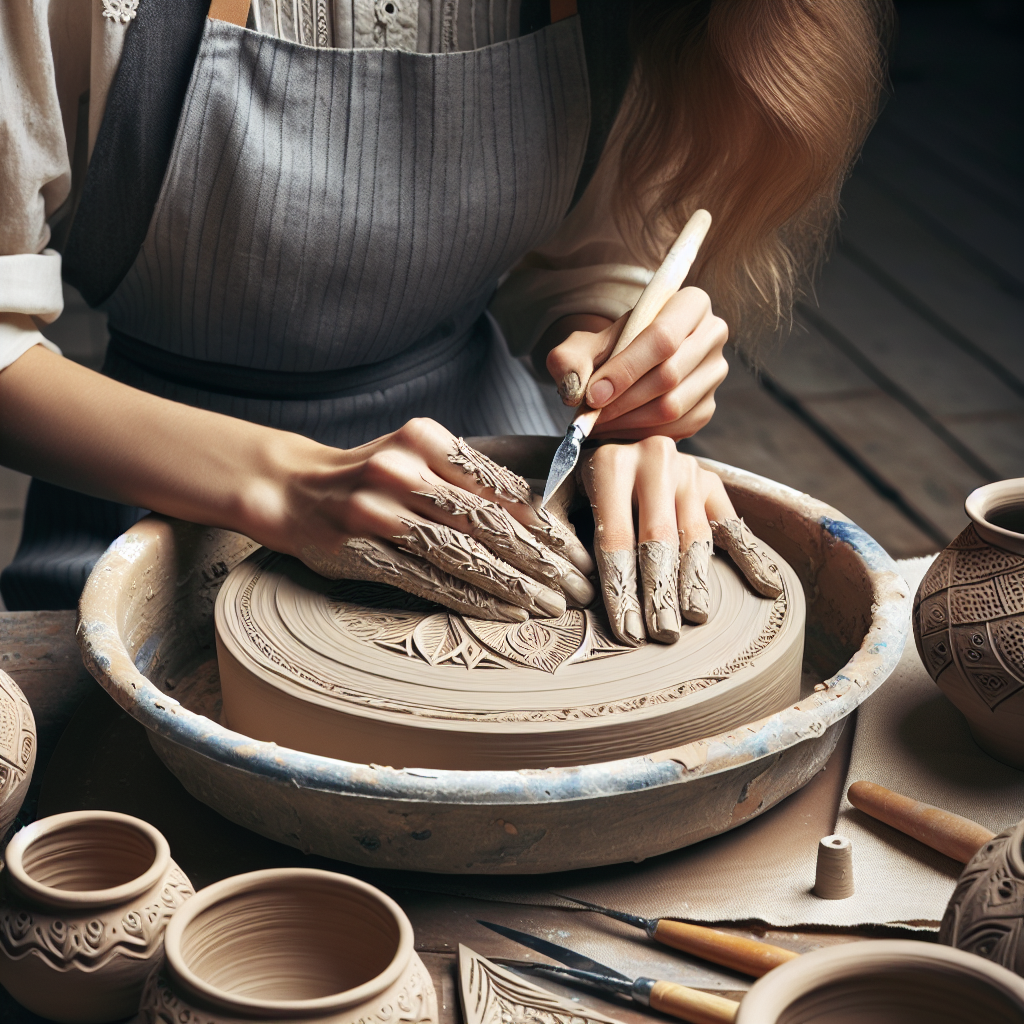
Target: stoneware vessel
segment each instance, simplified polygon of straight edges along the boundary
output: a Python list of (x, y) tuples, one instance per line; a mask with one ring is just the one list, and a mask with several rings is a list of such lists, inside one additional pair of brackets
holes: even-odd
[(923, 941), (903, 940), (869, 940), (822, 948), (785, 963), (759, 979), (742, 1000), (735, 1024), (951, 1024), (1021, 1024), (1024, 1020), (1024, 980), (1000, 966), (971, 953)]
[(22, 805), (30, 782), (36, 754), (36, 732), (33, 714), (24, 694), (10, 676), (0, 670), (0, 841), (4, 837)]
[(922, 580), (914, 602), (913, 625), (918, 650), (929, 674), (966, 718), (976, 742), (993, 757), (1016, 768), (1024, 769), (1024, 477), (985, 485), (968, 496), (965, 508), (972, 522), (937, 558)]
[(965, 867), (943, 918), (939, 933), (940, 942), (977, 954), (1024, 976), (1024, 826), (1022, 822), (1009, 828), (984, 845)]
[(437, 1024), (437, 1002), (430, 976), (413, 948), (413, 930), (407, 916), (394, 901), (374, 887), (348, 876), (312, 869), (270, 869), (231, 877), (206, 887), (175, 916), (166, 932), (166, 960), (163, 969), (155, 968), (147, 982), (138, 1019), (141, 1024), (237, 1024), (250, 1021), (289, 1020), (320, 1024)]
[(64, 1022), (104, 1022), (120, 1020), (136, 1012), (147, 975), (162, 956), (164, 931), (171, 914), (195, 892), (187, 878), (171, 858), (167, 841), (155, 827), (128, 815), (104, 811), (80, 811), (56, 815), (34, 822), (16, 834), (7, 847), (5, 869), (0, 876), (0, 982), (23, 1006), (48, 1019)]

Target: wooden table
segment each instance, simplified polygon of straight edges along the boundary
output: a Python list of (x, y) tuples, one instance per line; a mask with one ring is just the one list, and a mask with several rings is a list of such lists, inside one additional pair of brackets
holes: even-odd
[[(71, 809), (102, 808), (125, 811), (150, 820), (168, 836), (174, 856), (198, 888), (228, 875), (271, 866), (319, 866), (337, 870), (339, 864), (269, 841), (227, 821), (186, 793), (152, 752), (142, 727), (117, 707), (82, 668), (74, 635), (74, 611), (0, 613), (0, 666), (20, 684), (35, 712), (39, 738), (36, 772), (20, 820)], [(527, 950), (479, 925), (479, 918), (537, 934), (575, 949), (628, 974), (653, 976), (738, 998), (752, 980), (656, 945), (635, 929), (587, 912), (470, 898), (424, 890), (423, 885), (436, 885), (438, 877), (344, 867), (345, 871), (373, 882), (388, 891), (409, 914), (416, 936), (416, 945), (435, 982), (445, 1024), (460, 1021), (455, 974), (456, 951), (461, 942), (485, 956), (531, 958)], [(721, 930), (759, 938), (803, 952), (827, 945), (902, 933), (884, 928), (797, 930), (728, 924)], [(544, 985), (631, 1024), (660, 1015), (543, 980)], [(27, 1024), (41, 1019), (22, 1010), (0, 989), (0, 1019), (11, 1024)]]

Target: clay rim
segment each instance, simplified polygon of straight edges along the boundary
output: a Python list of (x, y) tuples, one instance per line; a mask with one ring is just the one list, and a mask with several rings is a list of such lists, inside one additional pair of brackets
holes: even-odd
[[(169, 844), (161, 832), (147, 822), (129, 815), (108, 811), (77, 811), (58, 814), (33, 822), (17, 833), (8, 844), (5, 855), (6, 866), (15, 889), (24, 896), (45, 906), (72, 909), (99, 908), (124, 904), (143, 895), (161, 880), (171, 865)], [(143, 835), (154, 847), (154, 860), (145, 872), (131, 881), (115, 887), (97, 890), (68, 890), (45, 885), (32, 878), (24, 868), (24, 855), (33, 844), (41, 838), (86, 821), (114, 823), (132, 828)]]
[(850, 547), (864, 566), (873, 594), (873, 616), (861, 645), (834, 675), (825, 680), (826, 690), (811, 695), (790, 708), (738, 730), (708, 738), (699, 764), (690, 768), (666, 751), (602, 764), (520, 771), (501, 770), (401, 769), (336, 760), (254, 740), (190, 711), (147, 679), (128, 651), (107, 595), (111, 584), (128, 574), (151, 546), (164, 543), (151, 533), (170, 521), (152, 513), (114, 541), (94, 568), (80, 601), (78, 635), (86, 668), (128, 713), (160, 738), (240, 770), (294, 786), (341, 794), (437, 803), (471, 805), (548, 803), (632, 793), (726, 771), (821, 735), (843, 719), (884, 681), (897, 665), (910, 630), (911, 593), (892, 559), (871, 536), (834, 508), (791, 487), (703, 457), (698, 464), (720, 475), (725, 483), (756, 496), (768, 497), (798, 516), (814, 523), (830, 542)]
[[(386, 990), (398, 980), (407, 968), (413, 952), (414, 938), (411, 922), (397, 903), (377, 888), (353, 877), (319, 869), (299, 868), (280, 868), (262, 870), (229, 877), (206, 887), (185, 902), (172, 916), (164, 935), (165, 964), (170, 977), (188, 993), (213, 1006), (231, 1012), (249, 1012), (266, 1019), (303, 1017), (315, 1012), (335, 1012), (369, 1001)], [(359, 890), (371, 897), (392, 916), (398, 926), (399, 943), (392, 961), (382, 973), (358, 986), (329, 996), (305, 1000), (270, 1000), (245, 997), (217, 988), (197, 976), (186, 964), (181, 954), (181, 941), (185, 930), (199, 914), (226, 898), (257, 890), (269, 882), (276, 886), (299, 879), (306, 881)]]
[(1024, 555), (1024, 535), (990, 523), (987, 518), (992, 512), (1014, 507), (1024, 508), (1024, 477), (998, 481), (985, 485), (971, 492), (965, 502), (965, 511), (982, 537), (994, 545)]
[(836, 981), (864, 976), (866, 981), (873, 972), (901, 965), (930, 967), (945, 974), (979, 979), (1004, 995), (1020, 1007), (1024, 1009), (1024, 980), (1008, 969), (974, 954), (953, 947), (905, 939), (884, 939), (850, 943), (818, 949), (775, 968), (756, 982), (741, 1002), (735, 1024), (772, 1024), (800, 998)]

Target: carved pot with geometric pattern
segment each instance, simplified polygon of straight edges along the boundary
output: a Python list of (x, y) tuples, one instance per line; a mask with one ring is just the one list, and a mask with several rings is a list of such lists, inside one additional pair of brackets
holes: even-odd
[(60, 814), (36, 821), (17, 833), (7, 847), (5, 868), (0, 875), (0, 983), (24, 1006), (47, 1019), (66, 1022), (99, 1022), (120, 1020), (136, 1012), (145, 979), (162, 956), (165, 929), (174, 911), (195, 893), (190, 881), (171, 858), (167, 841), (155, 827), (128, 815), (105, 811), (83, 811)]
[(166, 959), (163, 969), (154, 969), (147, 982), (137, 1020), (142, 1024), (243, 1024), (259, 1021), (300, 1021), (309, 1024), (438, 1024), (437, 1002), (431, 979), (415, 950), (412, 927), (406, 915), (393, 900), (369, 884), (341, 874), (315, 869), (270, 869), (230, 877), (206, 887), (175, 916), (166, 932)]
[(21, 808), (30, 783), (36, 755), (36, 729), (32, 711), (23, 693), (10, 676), (0, 670), (0, 842)]
[(1024, 477), (985, 485), (968, 496), (965, 509), (973, 522), (941, 552), (924, 577), (916, 595), (913, 610), (913, 628), (918, 650), (926, 669), (953, 704), (964, 714), (976, 742), (990, 755), (1014, 768), (1024, 769)]
[(979, 955), (1024, 976), (1024, 821), (1004, 831), (982, 847), (964, 868), (942, 920), (938, 937), (940, 942)]

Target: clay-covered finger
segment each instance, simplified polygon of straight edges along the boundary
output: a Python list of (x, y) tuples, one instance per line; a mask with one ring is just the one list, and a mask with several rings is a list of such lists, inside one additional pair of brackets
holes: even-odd
[(438, 523), (403, 518), (407, 532), (393, 537), (397, 545), (420, 556), (446, 573), (466, 581), (506, 602), (525, 608), (532, 614), (542, 617), (557, 617), (565, 613), (566, 605), (563, 595), (521, 573), (467, 534)]
[(704, 624), (710, 615), (710, 595), (709, 584), (710, 562), (712, 551), (712, 540), (695, 540), (687, 545), (685, 535), (680, 533), (679, 595), (681, 615), (684, 620), (693, 624)]
[(485, 494), (489, 492), (501, 502), (507, 504), (510, 512), (540, 541), (564, 556), (586, 575), (593, 571), (593, 563), (569, 524), (535, 503), (531, 488), (524, 478), (479, 452), (459, 437), (454, 439), (453, 449), (447, 456), (448, 463), (470, 477)]
[(419, 597), (435, 602), (464, 615), (499, 621), (522, 622), (530, 618), (526, 609), (506, 602), (440, 570), (428, 562), (380, 540), (360, 537), (346, 539), (335, 554), (329, 554), (312, 545), (303, 550), (301, 556), (304, 563), (315, 571), (330, 579), (355, 579), (388, 584)]
[(711, 522), (715, 544), (727, 552), (753, 588), (765, 597), (777, 598), (783, 591), (782, 578), (777, 564), (761, 545), (741, 518), (731, 518), (721, 521), (715, 520)]
[(645, 621), (648, 635), (661, 643), (673, 643), (678, 640), (681, 628), (678, 586), (679, 550), (676, 503), (677, 497), (677, 467), (680, 456), (670, 438), (652, 437), (636, 445), (638, 456), (635, 487), (639, 532), (638, 561)]
[(637, 453), (634, 446), (607, 445), (587, 454), (581, 475), (594, 512), (595, 530), (595, 557), (600, 577), (602, 594), (611, 629), (621, 642), (634, 646), (644, 643), (645, 635), (637, 584), (637, 552), (632, 510), (633, 487), (636, 474)]
[(586, 577), (570, 562), (531, 534), (502, 507), (495, 502), (439, 481), (432, 490), (415, 493), (432, 501), (436, 507), (457, 520), (463, 530), (513, 566), (532, 578), (564, 594), (569, 604), (576, 607), (586, 607), (595, 597), (594, 588)]

